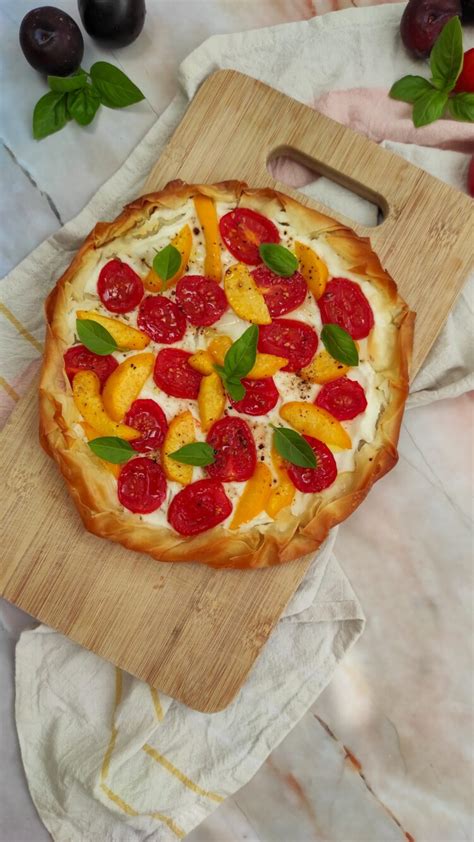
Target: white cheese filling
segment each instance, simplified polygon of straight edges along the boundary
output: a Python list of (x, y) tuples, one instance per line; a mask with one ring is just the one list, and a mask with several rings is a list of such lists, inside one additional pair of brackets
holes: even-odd
[[(204, 237), (192, 203), (180, 210), (160, 209), (154, 212), (144, 231), (136, 229), (122, 237), (119, 249), (113, 241), (97, 252), (97, 259), (92, 271), (85, 272), (78, 285), (84, 295), (68, 310), (67, 321), (70, 344), (74, 342), (76, 311), (90, 309), (113, 318), (119, 318), (133, 327), (137, 326), (137, 310), (117, 316), (104, 308), (97, 294), (97, 282), (101, 269), (110, 259), (117, 258), (129, 264), (139, 275), (144, 276), (152, 264), (154, 257), (187, 223), (193, 232), (193, 246), (186, 274), (202, 274), (205, 255)], [(385, 399), (382, 389), (376, 387), (377, 375), (368, 358), (367, 340), (360, 340), (359, 345), (360, 366), (349, 369), (347, 377), (360, 383), (366, 395), (367, 409), (351, 421), (340, 422), (352, 439), (351, 450), (334, 452), (338, 473), (354, 470), (356, 452), (364, 442), (372, 442), (375, 436), (377, 421)], [(370, 303), (374, 316), (374, 331), (382, 336), (391, 318), (383, 311), (380, 293), (374, 285), (347, 270), (344, 260), (320, 237), (313, 238), (299, 234), (288, 221), (286, 211), (281, 210), (274, 221), (279, 230), (282, 245), (292, 249), (295, 239), (310, 246), (327, 265), (330, 277), (346, 277), (359, 285)], [(257, 457), (272, 467), (270, 454), (272, 434), (270, 423), (281, 424), (279, 409), (284, 402), (301, 400), (314, 401), (322, 386), (303, 382), (296, 374), (278, 372), (273, 378), (281, 398), (274, 409), (264, 416), (249, 416), (239, 413), (228, 404), (225, 411), (228, 416), (239, 415), (246, 420), (252, 430), (257, 448)], [(169, 345), (151, 342), (147, 349), (156, 354), (163, 348), (182, 348), (190, 352), (205, 348), (209, 330), (230, 336), (235, 342), (249, 325), (241, 319), (229, 307), (222, 317), (208, 329), (188, 325), (184, 337), (180, 342)], [(140, 393), (139, 398), (150, 398), (158, 402), (169, 421), (179, 413), (189, 408), (196, 421), (196, 440), (205, 440), (205, 434), (201, 433), (196, 401), (171, 397), (158, 388), (150, 377)], [(322, 324), (319, 308), (313, 295), (309, 291), (302, 306), (279, 318), (298, 319), (312, 326), (320, 336)], [(137, 516), (143, 521), (158, 526), (168, 526), (167, 511), (171, 500), (183, 487), (168, 479), (166, 499), (158, 510), (150, 514)], [(225, 482), (224, 488), (234, 507), (245, 486), (242, 482)], [(297, 516), (306, 509), (310, 496), (297, 490), (291, 508)], [(270, 524), (274, 521), (264, 512), (253, 520), (241, 526), (241, 530), (251, 529), (258, 524)], [(222, 245), (221, 256), (224, 271), (237, 260)], [(234, 208), (234, 203), (217, 202), (216, 206), (218, 218)], [(193, 482), (206, 476), (204, 468), (194, 467)], [(132, 352), (115, 352), (114, 356), (120, 362)], [(161, 293), (174, 300), (175, 289)], [(233, 511), (223, 525), (228, 526), (233, 518)], [(319, 339), (318, 352), (323, 347)]]

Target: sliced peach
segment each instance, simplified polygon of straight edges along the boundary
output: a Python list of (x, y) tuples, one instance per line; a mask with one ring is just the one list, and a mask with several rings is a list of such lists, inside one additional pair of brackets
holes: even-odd
[(193, 472), (193, 466), (181, 463), (171, 458), (169, 454), (175, 452), (185, 445), (195, 441), (195, 428), (193, 416), (188, 409), (173, 418), (169, 425), (164, 441), (162, 449), (162, 467), (168, 479), (179, 483), (186, 486), (192, 482)]
[(190, 357), (188, 359), (188, 364), (193, 368), (202, 374), (209, 375), (214, 372), (214, 365), (215, 361), (209, 352), (205, 350), (199, 350)]
[(73, 381), (73, 396), (76, 407), (86, 422), (95, 430), (99, 436), (115, 436), (128, 440), (132, 440), (140, 436), (139, 432), (126, 425), (118, 423), (110, 417), (105, 410), (100, 392), (100, 380), (93, 371), (80, 371), (75, 374)]
[(215, 362), (220, 365), (224, 364), (225, 355), (233, 343), (231, 337), (224, 335), (218, 335), (208, 344), (208, 350)]
[(155, 292), (160, 292), (175, 285), (184, 273), (189, 262), (192, 245), (192, 234), (190, 226), (186, 225), (172, 238), (171, 243), (181, 254), (181, 264), (174, 276), (164, 283), (160, 277), (151, 268), (148, 274), (143, 280), (143, 284), (148, 291)]
[(350, 449), (352, 445), (351, 438), (338, 420), (325, 410), (311, 403), (294, 401), (284, 404), (280, 409), (280, 416), (301, 434), (310, 436), (318, 439), (330, 446), (335, 446), (342, 449)]
[(234, 515), (230, 525), (230, 529), (234, 530), (243, 524), (247, 523), (255, 518), (264, 510), (272, 488), (272, 475), (268, 466), (263, 462), (258, 462), (253, 475), (247, 482), (237, 504)]
[(140, 353), (127, 358), (116, 368), (108, 378), (105, 384), (102, 395), (104, 407), (109, 416), (116, 421), (122, 420), (131, 405), (138, 397), (146, 381), (152, 372), (155, 356), (151, 353)]
[(130, 326), (121, 320), (107, 317), (93, 311), (85, 310), (77, 310), (76, 317), (81, 320), (91, 320), (96, 322), (105, 328), (116, 342), (119, 347), (128, 350), (142, 350), (149, 344), (150, 339), (145, 333)]
[(300, 374), (302, 378), (312, 383), (323, 384), (339, 378), (345, 376), (349, 370), (349, 366), (333, 358), (326, 350), (321, 350), (307, 366), (301, 369)]
[[(100, 437), (100, 434), (94, 429), (86, 422), (82, 422), (81, 425), (83, 428), (88, 441), (91, 441), (96, 438)], [(100, 460), (105, 468), (117, 478), (118, 478), (120, 471), (121, 465), (112, 463), (102, 459)]]
[(212, 424), (220, 418), (223, 414), (226, 400), (224, 390), (221, 379), (217, 373), (214, 372), (202, 378), (199, 391), (198, 400), (198, 404), (202, 430), (206, 432), (211, 428)]
[(224, 286), (228, 301), (231, 307), (240, 318), (256, 324), (271, 324), (271, 318), (264, 297), (257, 287), (247, 266), (241, 263), (233, 264), (226, 272), (224, 279)]
[(306, 281), (308, 287), (317, 300), (324, 293), (329, 275), (327, 266), (321, 258), (308, 246), (300, 242), (296, 241), (294, 245), (296, 256), (299, 262), (299, 270)]
[(288, 359), (275, 355), (263, 353), (257, 353), (255, 363), (252, 369), (246, 376), (248, 379), (255, 380), (271, 377), (288, 364)]
[(276, 447), (272, 447), (271, 455), (273, 464), (278, 480), (278, 484), (273, 486), (265, 507), (266, 512), (270, 517), (275, 518), (279, 511), (286, 507), (290, 506), (294, 498), (295, 492), (295, 488), (289, 478), (286, 467), (285, 461), (275, 448)]
[(204, 236), (205, 248), (204, 274), (218, 283), (221, 283), (222, 277), (221, 248), (217, 214), (215, 204), (212, 198), (203, 195), (199, 195), (194, 198), (195, 207)]

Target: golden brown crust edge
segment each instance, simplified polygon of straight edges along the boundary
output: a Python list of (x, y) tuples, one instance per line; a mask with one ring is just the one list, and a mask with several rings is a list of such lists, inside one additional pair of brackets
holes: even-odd
[[(130, 203), (113, 222), (97, 224), (47, 299), (46, 308), (47, 334), (40, 386), (40, 436), (43, 447), (57, 462), (86, 528), (94, 534), (119, 542), (131, 549), (148, 553), (158, 560), (167, 562), (198, 561), (214, 567), (254, 568), (280, 564), (315, 551), (325, 539), (330, 529), (348, 517), (365, 498), (373, 483), (393, 467), (397, 460), (397, 441), (409, 385), (408, 375), (413, 336), (414, 316), (399, 296), (394, 282), (383, 269), (369, 242), (338, 222), (271, 189), (251, 190), (243, 182), (231, 181), (213, 185), (188, 185), (175, 180), (161, 191), (145, 195)], [(144, 220), (156, 206), (176, 208), (198, 192), (216, 199), (240, 202), (242, 198), (268, 214), (282, 206), (296, 219), (296, 224), (322, 235), (349, 264), (348, 269), (368, 278), (382, 291), (390, 308), (395, 311), (393, 346), (383, 372), (390, 387), (390, 399), (378, 423), (376, 439), (357, 454), (355, 471), (340, 475), (328, 492), (316, 497), (309, 520), (282, 512), (271, 527), (263, 531), (256, 529), (232, 534), (220, 527), (186, 540), (164, 528), (143, 523), (121, 509), (117, 501), (115, 481), (99, 460), (93, 459), (86, 444), (72, 433), (71, 424), (78, 420), (70, 387), (63, 368), (64, 334), (63, 306), (76, 273), (83, 267), (94, 250), (129, 230)]]

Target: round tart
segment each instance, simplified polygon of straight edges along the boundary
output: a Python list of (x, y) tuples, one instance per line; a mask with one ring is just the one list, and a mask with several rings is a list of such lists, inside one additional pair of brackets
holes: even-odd
[(47, 337), (40, 389), (40, 429), (43, 446), (57, 462), (88, 530), (166, 562), (193, 561), (220, 567), (262, 567), (287, 562), (317, 549), (333, 526), (345, 519), (362, 501), (373, 483), (396, 464), (398, 436), (407, 392), (414, 317), (366, 240), (332, 219), (270, 189), (251, 189), (239, 182), (195, 186), (172, 181), (163, 191), (146, 195), (129, 204), (114, 222), (97, 224), (47, 300)]

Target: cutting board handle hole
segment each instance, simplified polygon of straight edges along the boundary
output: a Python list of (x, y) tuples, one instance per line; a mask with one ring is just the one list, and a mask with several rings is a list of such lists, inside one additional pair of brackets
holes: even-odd
[(274, 179), (300, 193), (324, 205), (330, 210), (343, 214), (345, 218), (357, 225), (368, 227), (375, 227), (381, 224), (388, 215), (389, 209), (386, 200), (370, 188), (353, 181), (295, 149), (288, 146), (279, 146), (268, 155), (266, 163), (267, 170)]

